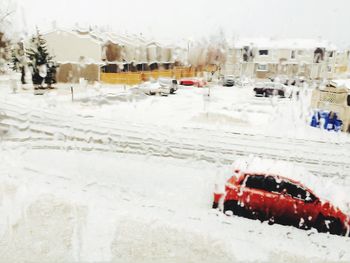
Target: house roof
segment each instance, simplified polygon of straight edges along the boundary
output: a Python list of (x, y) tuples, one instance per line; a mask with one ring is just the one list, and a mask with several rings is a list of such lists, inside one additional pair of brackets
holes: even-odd
[(70, 34), (82, 39), (88, 39), (100, 45), (102, 45), (102, 40), (97, 37), (93, 35), (92, 35), (88, 32), (77, 31), (64, 29), (60, 28), (61, 29), (55, 29), (48, 31), (42, 33), (42, 35), (58, 34), (64, 33), (65, 34)]
[(286, 49), (314, 49), (318, 47), (321, 48), (325, 48), (328, 50), (337, 50), (337, 47), (332, 43), (328, 41), (321, 39), (314, 39), (292, 38), (289, 39), (285, 38), (240, 38), (233, 41), (233, 46), (237, 48), (241, 48), (245, 46), (250, 46), (260, 48)]
[(346, 89), (350, 90), (350, 79), (336, 79), (338, 80), (333, 80), (332, 79), (331, 84), (338, 88), (348, 88)]

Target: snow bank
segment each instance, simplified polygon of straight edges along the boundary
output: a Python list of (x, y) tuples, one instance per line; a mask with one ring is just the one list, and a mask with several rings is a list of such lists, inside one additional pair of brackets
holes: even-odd
[(120, 220), (117, 224), (117, 229), (115, 233), (115, 238), (111, 244), (112, 258), (112, 262), (209, 262), (238, 262), (234, 256), (234, 251), (230, 251), (230, 246), (223, 240), (217, 238), (213, 238), (210, 234), (201, 232), (197, 230), (192, 231), (185, 227), (173, 226), (163, 221), (161, 222), (155, 218), (151, 221), (140, 218), (137, 220), (126, 217)]
[[(0, 254), (0, 262), (39, 262), (48, 261), (52, 262), (63, 261), (74, 261), (74, 250), (73, 237), (77, 229), (76, 225), (83, 222), (78, 222), (79, 217), (77, 214), (81, 212), (79, 207), (75, 206), (69, 202), (66, 202), (51, 195), (43, 195), (29, 204), (23, 200), (18, 205), (24, 210), (16, 212), (20, 214), (17, 219), (11, 218), (18, 207), (12, 207), (4, 210), (4, 203), (1, 207), (2, 213), (1, 221), (5, 220), (7, 214), (8, 220), (1, 225)], [(2, 202), (9, 202), (14, 201), (6, 199), (6, 193)], [(26, 198), (30, 196), (22, 196)]]

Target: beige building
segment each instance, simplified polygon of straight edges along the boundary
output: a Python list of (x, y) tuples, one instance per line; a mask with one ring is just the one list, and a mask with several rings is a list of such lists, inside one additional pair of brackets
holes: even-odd
[(243, 76), (257, 78), (266, 78), (285, 75), (287, 77), (303, 77), (307, 79), (332, 79), (340, 72), (346, 72), (349, 60), (349, 52), (341, 52), (337, 51), (337, 47), (331, 43), (322, 40), (302, 39), (276, 39), (259, 38), (255, 39), (237, 39), (233, 44), (229, 45), (227, 53), (227, 61), (223, 68), (223, 73), (238, 76)]
[(125, 35), (110, 33), (105, 33), (101, 35), (104, 40), (103, 59), (106, 63), (106, 65), (103, 69), (104, 72), (111, 73), (116, 73), (124, 71), (131, 71), (135, 72), (140, 71), (145, 71), (157, 69), (167, 69), (171, 67), (175, 64), (179, 57), (179, 53), (177, 48), (170, 44), (165, 44), (150, 40), (147, 40), (143, 37), (139, 35)]
[(346, 132), (350, 132), (350, 79), (340, 79), (336, 80), (332, 80), (328, 86), (322, 89), (317, 89), (313, 90), (311, 101), (311, 107), (315, 109), (327, 110), (328, 111), (333, 112), (337, 114), (339, 119), (343, 122), (342, 130)]
[(350, 71), (350, 50), (344, 50), (346, 51), (341, 51), (337, 52), (335, 62), (335, 73), (338, 74), (343, 75)]
[(100, 33), (92, 31), (68, 31), (60, 29), (56, 29), (42, 35), (46, 41), (49, 53), (54, 56), (54, 60), (58, 63), (57, 80), (60, 82), (77, 82), (82, 78), (91, 82), (101, 80), (101, 73), (141, 72), (155, 70), (167, 70), (173, 68), (174, 64), (181, 65), (184, 61), (184, 53), (183, 49), (170, 44), (147, 40), (140, 35), (135, 35), (117, 34), (109, 32)]
[(58, 29), (43, 34), (43, 38), (47, 41), (47, 47), (50, 54), (54, 56), (54, 60), (58, 63), (57, 78), (57, 82), (78, 82), (81, 77), (91, 82), (100, 80), (100, 67), (103, 63), (102, 58), (102, 42), (98, 39), (91, 36), (89, 32), (69, 31)]

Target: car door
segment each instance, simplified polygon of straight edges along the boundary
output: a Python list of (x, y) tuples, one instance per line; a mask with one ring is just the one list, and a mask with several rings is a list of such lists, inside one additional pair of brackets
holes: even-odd
[(280, 195), (277, 189), (277, 182), (275, 177), (270, 175), (269, 175), (265, 177), (264, 182), (264, 190), (265, 190), (264, 194), (265, 210), (265, 214), (267, 219), (274, 219), (277, 213), (276, 207), (278, 202), (279, 196)]
[(283, 184), (281, 188), (280, 207), (280, 220), (284, 223), (290, 225), (294, 225), (300, 227), (304, 225), (306, 220), (305, 216), (308, 212), (306, 211), (308, 210), (305, 201), (307, 194), (305, 190), (298, 185), (292, 182), (288, 181), (283, 181)]
[(295, 209), (300, 221), (299, 222), (299, 227), (307, 226), (310, 222), (314, 221), (318, 215), (318, 211), (315, 206), (315, 202), (317, 198), (310, 192), (305, 189), (301, 186), (297, 185), (297, 189), (296, 196), (294, 196), (294, 198), (296, 202), (296, 207)]
[(266, 203), (265, 205), (264, 194), (264, 176), (262, 175), (252, 175), (248, 174), (243, 182), (239, 196), (239, 201), (240, 205), (244, 207), (251, 212), (264, 212)]
[(289, 194), (287, 189), (290, 189), (290, 185), (286, 182), (278, 179), (276, 182), (276, 186), (271, 190), (275, 194), (275, 198), (271, 200), (271, 202), (269, 205), (269, 213), (270, 219), (276, 222), (283, 224), (289, 225), (293, 225), (297, 224), (298, 220), (298, 216), (295, 211), (296, 201), (293, 197)]
[(258, 175), (250, 175), (246, 177), (245, 183), (245, 187), (241, 188), (243, 189), (241, 199), (247, 209), (254, 214), (258, 214), (260, 216), (264, 218), (269, 218), (271, 213), (271, 208), (276, 201), (278, 197), (278, 193), (271, 190), (275, 188), (276, 183), (272, 176)]

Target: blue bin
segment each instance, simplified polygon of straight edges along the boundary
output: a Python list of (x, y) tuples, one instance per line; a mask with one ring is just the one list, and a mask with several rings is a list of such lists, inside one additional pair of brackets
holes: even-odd
[(311, 121), (310, 126), (315, 127), (321, 128), (321, 123), (323, 123), (323, 127), (322, 128), (329, 131), (333, 130), (337, 132), (341, 130), (342, 126), (342, 121), (338, 118), (336, 113), (334, 112), (318, 110), (319, 111), (315, 111), (314, 115), (312, 117)]

